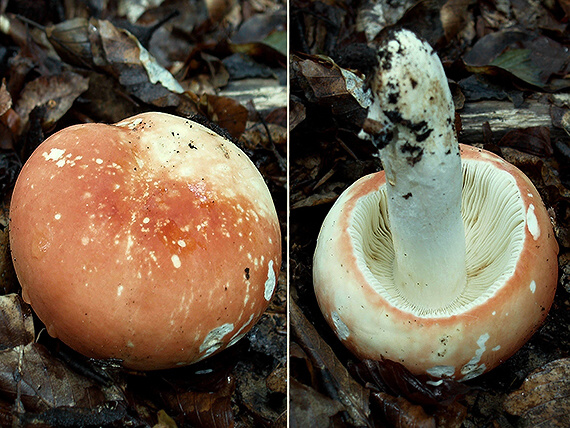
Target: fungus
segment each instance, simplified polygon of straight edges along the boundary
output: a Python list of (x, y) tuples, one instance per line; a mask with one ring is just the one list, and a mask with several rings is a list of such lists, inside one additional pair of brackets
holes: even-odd
[(48, 333), (88, 357), (122, 359), (125, 367), (142, 370), (164, 369), (193, 363), (222, 350), (246, 334), (266, 309), (275, 289), (281, 258), (281, 244), (279, 224), (270, 193), (261, 175), (249, 158), (231, 142), (196, 122), (164, 113), (144, 113), (113, 125), (87, 124), (72, 126), (56, 133), (43, 142), (24, 165), (16, 183), (11, 203), (10, 240), (13, 260), (23, 296), (46, 326)]
[(379, 149), (384, 171), (361, 178), (347, 189), (334, 204), (322, 226), (315, 251), (313, 276), (316, 295), (323, 314), (343, 344), (361, 358), (376, 359), (386, 358), (403, 363), (411, 372), (458, 379), (469, 379), (493, 368), (509, 357), (527, 341), (544, 320), (553, 300), (557, 283), (557, 244), (547, 212), (535, 187), (523, 173), (494, 154), (472, 147), (458, 144), (454, 128), (454, 108), (443, 67), (432, 48), (409, 31), (401, 29), (380, 47), (378, 71), (372, 83), (373, 101), (367, 120), (368, 137)]

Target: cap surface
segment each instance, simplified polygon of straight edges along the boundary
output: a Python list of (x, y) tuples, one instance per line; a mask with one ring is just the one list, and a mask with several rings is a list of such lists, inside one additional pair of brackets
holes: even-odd
[(12, 199), (10, 232), (13, 261), (25, 296), (50, 333), (85, 355), (98, 358), (122, 358), (126, 367), (138, 369), (161, 369), (195, 362), (234, 343), (252, 327), (266, 309), (276, 284), (281, 260), (281, 245), (279, 224), (270, 194), (261, 175), (246, 155), (232, 143), (193, 121), (161, 113), (144, 113), (114, 125), (92, 124), (72, 126), (52, 135), (30, 157), (19, 176)]

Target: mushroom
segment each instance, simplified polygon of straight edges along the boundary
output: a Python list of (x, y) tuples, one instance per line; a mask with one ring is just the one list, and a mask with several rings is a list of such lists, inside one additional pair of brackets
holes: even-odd
[(379, 149), (384, 171), (363, 177), (350, 186), (336, 201), (322, 225), (314, 255), (313, 286), (323, 315), (344, 345), (360, 358), (380, 360), (384, 358), (400, 362), (415, 374), (428, 374), (439, 378), (470, 379), (495, 367), (518, 350), (543, 322), (552, 303), (556, 289), (558, 245), (547, 212), (535, 187), (521, 171), (490, 152), (458, 144), (454, 128), (455, 112), (444, 70), (434, 50), (408, 30), (399, 30), (378, 51), (379, 67), (371, 85), (374, 101), (365, 124), (366, 133)]
[(114, 125), (85, 124), (68, 127), (54, 134), (42, 143), (27, 161), (18, 178), (11, 201), (10, 240), (13, 261), (25, 301), (29, 303), (46, 326), (48, 333), (88, 357), (122, 359), (125, 367), (140, 370), (166, 369), (196, 362), (235, 343), (248, 332), (261, 316), (272, 298), (280, 268), (281, 256), (280, 226), (270, 193), (260, 173), (247, 156), (230, 141), (194, 121), (167, 114), (152, 112), (132, 117)]

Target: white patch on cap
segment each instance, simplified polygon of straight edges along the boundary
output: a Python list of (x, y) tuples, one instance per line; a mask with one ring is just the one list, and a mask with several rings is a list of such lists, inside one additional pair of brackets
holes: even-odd
[(265, 300), (269, 301), (271, 298), (273, 294), (276, 284), (276, 278), (273, 266), (274, 265), (273, 260), (270, 260), (269, 264), (268, 265), (268, 277), (265, 283), (265, 287), (264, 296)]
[(527, 211), (527, 227), (532, 236), (535, 241), (539, 238), (540, 234), (540, 229), (537, 218), (534, 212), (535, 208), (533, 204), (530, 204)]
[(51, 160), (56, 161), (60, 159), (63, 155), (65, 153), (65, 149), (62, 149), (52, 148), (49, 154), (44, 152), (42, 155), (43, 156), (45, 160)]
[(253, 319), (255, 314), (251, 314), (248, 320), (234, 335), (228, 344), (228, 347), (233, 345), (241, 339), (247, 332), (246, 330)]
[(218, 350), (224, 345), (223, 338), (234, 329), (234, 325), (230, 323), (226, 323), (214, 329), (208, 333), (203, 342), (200, 346), (199, 351), (205, 353), (204, 358), (212, 354)]
[(349, 337), (350, 333), (348, 328), (344, 322), (341, 319), (339, 315), (336, 311), (332, 311), (331, 313), (331, 317), (336, 330), (337, 335), (341, 340), (345, 340)]
[(103, 164), (103, 160), (99, 158), (98, 158), (94, 160), (96, 161), (95, 162), (100, 165)]
[(501, 347), (502, 346), (499, 345), (495, 346), (493, 349), (492, 347), (492, 351), (496, 351), (495, 352), (501, 349)]
[(117, 296), (121, 296), (122, 293), (124, 288), (122, 285), (119, 285), (117, 289)]
[(486, 364), (479, 364), (480, 361), (486, 349), (485, 344), (491, 336), (487, 333), (481, 335), (477, 341), (477, 345), (480, 347), (476, 350), (475, 354), (471, 360), (461, 368), (461, 373), (464, 374), (464, 381), (478, 376), (484, 372), (486, 368)]
[(440, 378), (453, 378), (454, 376), (455, 371), (455, 367), (451, 366), (440, 365), (429, 368), (425, 371), (432, 376)]
[(536, 283), (533, 279), (530, 284), (530, 289), (533, 294), (535, 293), (536, 289)]
[(172, 255), (171, 258), (171, 260), (175, 268), (180, 268), (181, 266), (181, 261), (178, 255)]
[(61, 213), (56, 213), (54, 216), (55, 220), (60, 220), (62, 216)]

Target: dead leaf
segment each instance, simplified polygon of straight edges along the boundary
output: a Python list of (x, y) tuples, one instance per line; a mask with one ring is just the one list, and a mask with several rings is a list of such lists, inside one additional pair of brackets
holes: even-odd
[(510, 74), (531, 85), (545, 89), (556, 90), (568, 87), (570, 83), (559, 78), (567, 73), (567, 69), (570, 58), (570, 53), (566, 47), (546, 36), (534, 36), (528, 32), (508, 30), (488, 34), (477, 41), (473, 47), (463, 58), (468, 70), (475, 73), (496, 74), (501, 70)]
[(368, 108), (371, 104), (370, 94), (365, 87), (364, 81), (357, 75), (336, 65), (329, 57), (312, 57), (308, 59), (293, 57), (291, 69), (295, 72), (298, 83), (305, 91), (305, 96), (310, 101), (330, 108), (334, 115), (349, 115), (358, 110)]
[(294, 379), (290, 380), (290, 397), (291, 403), (290, 422), (290, 428), (323, 428), (331, 426), (331, 419), (340, 412), (344, 411), (344, 406), (339, 402), (324, 395), (307, 386), (300, 383)]
[(331, 348), (321, 337), (293, 300), (290, 300), (290, 323), (293, 340), (299, 343), (310, 359), (315, 369), (319, 372), (324, 384), (328, 389), (328, 395), (335, 398), (343, 404), (351, 418), (354, 426), (370, 426), (368, 419), (370, 413), (369, 404), (369, 390), (363, 387), (353, 379), (347, 370), (338, 359)]
[(273, 392), (277, 392), (283, 394), (287, 394), (287, 368), (284, 366), (280, 366), (275, 369), (266, 380), (267, 385), (269, 389)]
[(303, 104), (298, 98), (291, 94), (290, 106), (289, 119), (289, 131), (292, 131), (298, 125), (305, 120), (306, 116), (306, 108)]
[(70, 370), (58, 359), (52, 356), (42, 344), (30, 343), (26, 345), (20, 345), (0, 351), (0, 390), (11, 399), (17, 402), (21, 402), (26, 412), (40, 413), (62, 407), (94, 407), (109, 401), (121, 401), (121, 395), (113, 388), (103, 388)]
[(231, 397), (235, 389), (235, 378), (232, 376), (227, 376), (223, 385), (218, 390), (211, 392), (183, 391), (175, 394), (169, 394), (167, 398), (168, 406), (174, 410), (182, 410), (188, 422), (194, 426), (198, 426), (203, 428), (216, 427), (227, 427), (229, 428), (234, 426), (234, 418), (231, 406)]
[(470, 0), (448, 0), (442, 7), (440, 11), (440, 17), (445, 35), (448, 41), (449, 40), (453, 39), (457, 34), (463, 30), (467, 21), (468, 12), (468, 8), (470, 4)]
[(45, 29), (48, 39), (61, 57), (69, 63), (85, 67), (91, 67), (105, 71), (116, 78), (125, 88), (127, 92), (145, 102), (160, 107), (176, 106), (180, 104), (180, 96), (184, 91), (172, 74), (160, 65), (130, 32), (116, 27), (109, 21), (95, 19), (75, 18)]
[(23, 345), (33, 342), (34, 338), (34, 325), (30, 306), (23, 302), (20, 296), (16, 294), (0, 295), (0, 350), (8, 349), (16, 346)]
[(553, 149), (550, 138), (550, 130), (546, 127), (538, 126), (512, 130), (504, 135), (498, 143), (499, 146), (510, 147), (536, 156), (545, 157), (552, 156), (553, 152)]
[(245, 130), (248, 116), (248, 112), (246, 108), (238, 102), (231, 98), (207, 94), (203, 94), (199, 99), (197, 103), (200, 112), (211, 121), (228, 131), (231, 136), (238, 140)]
[(394, 428), (436, 428), (436, 421), (434, 417), (427, 414), (421, 406), (412, 404), (403, 397), (394, 397), (388, 394), (380, 392), (376, 392), (371, 395), (374, 403), (379, 406), (386, 421)]
[(6, 88), (6, 82), (3, 78), (2, 83), (0, 89), (0, 116), (3, 116), (12, 106), (12, 98), (10, 94)]
[(401, 364), (386, 359), (379, 361), (365, 360), (352, 367), (362, 381), (376, 388), (377, 390), (389, 393), (395, 396), (401, 396), (414, 403), (435, 406), (441, 406), (451, 404), (461, 396), (470, 391), (470, 387), (463, 383), (449, 379), (443, 379), (433, 382), (428, 376), (418, 376), (414, 375)]
[(530, 374), (525, 380), (520, 388), (508, 395), (504, 403), (505, 410), (512, 415), (520, 416), (523, 420), (519, 426), (532, 427), (540, 426), (557, 427), (567, 427), (570, 419), (570, 359), (566, 358), (553, 361)]
[(88, 89), (89, 79), (70, 71), (66, 71), (56, 76), (42, 76), (28, 83), (24, 88), (15, 106), (16, 111), (22, 119), (22, 126), (26, 125), (31, 112), (35, 107), (45, 106), (46, 110), (41, 124), (43, 129), (46, 130), (53, 126), (70, 108), (75, 100)]

